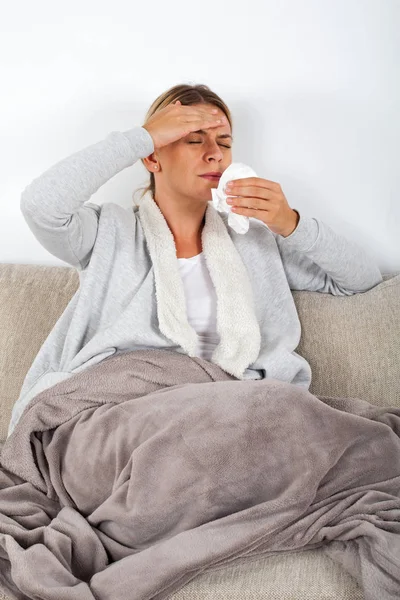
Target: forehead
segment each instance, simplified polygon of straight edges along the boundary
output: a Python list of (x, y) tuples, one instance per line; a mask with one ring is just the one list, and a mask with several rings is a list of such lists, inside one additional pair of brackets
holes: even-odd
[[(231, 134), (231, 128), (229, 122), (219, 127), (212, 127), (205, 130), (201, 129), (191, 132), (191, 134), (210, 135), (216, 134), (215, 137), (217, 139), (229, 139), (233, 141), (233, 137)], [(202, 104), (193, 105), (200, 108), (208, 107), (207, 108), (217, 109), (219, 113), (215, 113), (215, 117), (226, 116), (224, 112), (217, 106), (212, 104), (206, 103), (208, 104), (202, 103)]]

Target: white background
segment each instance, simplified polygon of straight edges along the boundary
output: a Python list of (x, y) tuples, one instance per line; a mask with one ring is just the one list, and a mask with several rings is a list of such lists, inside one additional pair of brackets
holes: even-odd
[[(0, 24), (1, 129), (0, 143), (1, 179), (0, 262), (67, 266), (42, 248), (29, 229), (20, 211), (20, 193), (31, 181), (59, 160), (104, 138), (110, 132), (142, 125), (148, 107), (159, 94), (179, 83), (205, 83), (230, 106), (233, 118), (233, 161), (248, 163), (260, 177), (279, 182), (291, 207), (304, 214), (321, 219), (334, 230), (355, 241), (369, 251), (383, 273), (400, 271), (400, 0), (270, 0), (223, 3), (152, 0), (148, 2), (70, 1), (64, 4), (40, 0), (30, 3), (26, 1), (4, 4)], [(134, 190), (148, 182), (148, 174), (140, 160), (104, 184), (90, 200), (99, 204), (109, 200), (130, 207)]]

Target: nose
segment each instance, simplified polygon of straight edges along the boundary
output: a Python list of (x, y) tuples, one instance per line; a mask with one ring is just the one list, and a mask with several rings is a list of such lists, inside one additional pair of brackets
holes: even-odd
[(206, 151), (207, 157), (207, 159), (213, 158), (216, 160), (222, 160), (224, 155), (221, 148), (220, 147), (216, 141), (210, 141)]

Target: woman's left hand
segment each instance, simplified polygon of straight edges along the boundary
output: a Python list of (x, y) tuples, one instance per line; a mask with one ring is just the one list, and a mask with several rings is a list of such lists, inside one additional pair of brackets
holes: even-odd
[(256, 177), (247, 177), (249, 178), (236, 179), (227, 183), (233, 187), (225, 187), (225, 194), (235, 197), (227, 197), (227, 203), (231, 205), (231, 209), (234, 214), (257, 218), (263, 222), (275, 233), (286, 237), (292, 233), (296, 228), (300, 218), (299, 213), (290, 207), (284, 194), (279, 184), (268, 180)]

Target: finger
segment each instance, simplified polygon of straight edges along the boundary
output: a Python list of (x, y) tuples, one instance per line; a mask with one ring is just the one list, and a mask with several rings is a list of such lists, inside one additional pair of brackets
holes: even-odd
[(204, 122), (217, 123), (221, 125), (229, 123), (225, 115), (220, 116), (222, 115), (211, 114), (207, 112), (203, 112), (197, 115), (193, 115), (195, 119), (196, 117), (200, 124)]
[(255, 208), (239, 207), (232, 207), (232, 211), (236, 214), (249, 217), (261, 218), (261, 214), (266, 212), (266, 211), (254, 209)]
[(259, 198), (269, 200), (278, 199), (278, 193), (268, 188), (264, 188), (253, 186), (240, 186), (242, 187), (236, 186), (227, 190), (226, 189), (226, 193), (232, 196), (251, 197), (255, 198)]
[(268, 200), (255, 197), (229, 197), (226, 199), (233, 211), (233, 208), (245, 208), (262, 210), (266, 210), (268, 207)]
[(204, 121), (208, 121), (212, 123), (218, 123), (221, 125), (228, 123), (228, 120), (225, 115), (217, 114), (219, 109), (215, 108), (196, 108), (191, 105), (182, 105), (178, 108), (184, 109), (185, 115), (188, 119), (197, 119), (201, 125)]
[(224, 125), (227, 121), (223, 122), (225, 121), (219, 117), (217, 118), (213, 118), (208, 115), (200, 118), (196, 117), (192, 118), (188, 116), (183, 120), (188, 124), (188, 128), (189, 132), (195, 131), (212, 127), (220, 127)]
[(244, 178), (232, 180), (228, 183), (232, 183), (232, 189), (235, 190), (237, 186), (239, 188), (244, 186), (248, 187), (250, 186), (259, 187), (272, 190), (276, 192), (280, 187), (279, 183), (268, 180), (262, 178), (254, 177), (247, 177), (249, 178)]
[[(203, 109), (196, 108), (192, 105), (180, 105), (180, 109), (182, 109), (188, 116), (200, 119), (206, 119), (221, 118), (220, 114), (217, 117), (218, 109), (214, 108), (201, 108)], [(226, 115), (222, 115), (223, 118)]]

